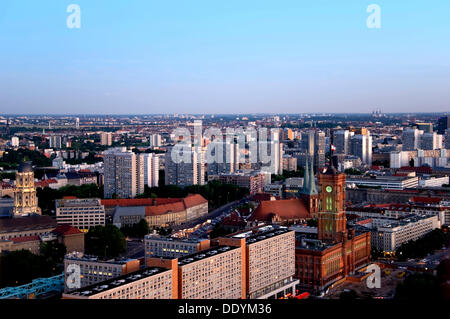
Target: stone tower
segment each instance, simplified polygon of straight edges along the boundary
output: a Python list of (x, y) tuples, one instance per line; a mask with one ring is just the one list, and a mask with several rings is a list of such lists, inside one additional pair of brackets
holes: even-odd
[(36, 193), (36, 189), (34, 183), (34, 172), (32, 166), (28, 162), (24, 162), (20, 164), (18, 169), (16, 173), (16, 188), (14, 194), (14, 217), (18, 217), (23, 216), (29, 214), (41, 214), (38, 204)]
[(320, 207), (318, 227), (318, 233), (319, 239), (328, 242), (341, 242), (347, 237), (346, 222), (346, 217), (344, 209), (345, 193), (345, 183), (346, 175), (338, 172), (332, 164), (331, 164), (324, 173), (319, 174), (319, 186), (321, 190), (320, 197)]

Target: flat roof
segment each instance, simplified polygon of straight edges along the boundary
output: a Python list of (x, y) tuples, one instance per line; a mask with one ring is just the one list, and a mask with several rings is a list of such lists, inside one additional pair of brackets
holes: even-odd
[(221, 253), (225, 253), (225, 252), (234, 250), (241, 247), (236, 246), (232, 246), (222, 245), (224, 246), (219, 246), (215, 247), (205, 250), (197, 252), (193, 254), (183, 256), (178, 258), (178, 265), (181, 266), (189, 264), (215, 255), (220, 255)]
[(159, 267), (148, 267), (134, 272), (104, 281), (75, 290), (71, 292), (65, 293), (65, 295), (80, 296), (88, 297), (95, 295), (104, 291), (119, 287), (133, 282), (139, 280), (156, 275), (162, 273), (166, 271), (170, 271), (172, 270)]
[(155, 235), (145, 235), (145, 239), (151, 240), (155, 240), (165, 242), (165, 241), (172, 242), (192, 243), (198, 243), (204, 240), (207, 240), (204, 238), (198, 238), (190, 237), (186, 238), (166, 237)]
[(234, 238), (246, 238), (246, 244), (251, 244), (263, 240), (267, 239), (276, 235), (279, 235), (293, 230), (291, 230), (284, 226), (272, 225), (263, 226), (252, 230), (240, 233), (231, 237)]

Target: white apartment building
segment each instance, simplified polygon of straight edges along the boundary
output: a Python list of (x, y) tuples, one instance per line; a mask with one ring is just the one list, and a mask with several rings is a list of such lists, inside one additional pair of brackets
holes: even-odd
[(144, 154), (136, 154), (124, 147), (122, 148), (113, 148), (104, 152), (104, 194), (105, 198), (111, 198), (114, 194), (121, 198), (131, 198), (144, 192)]
[(163, 237), (156, 235), (146, 235), (144, 240), (145, 250), (145, 256), (146, 260), (149, 258), (159, 257), (172, 258), (176, 258), (195, 253), (201, 250), (209, 248), (210, 243), (208, 239), (186, 238)]
[(148, 267), (125, 275), (92, 285), (70, 292), (64, 293), (62, 299), (171, 299), (174, 297), (172, 287), (172, 270), (159, 267)]
[(67, 284), (68, 279), (72, 273), (74, 265), (78, 266), (80, 271), (80, 284), (79, 288), (82, 288), (117, 277), (139, 270), (140, 264), (138, 259), (125, 259), (117, 258), (119, 259), (102, 260), (95, 256), (86, 255), (79, 252), (73, 252), (66, 255), (64, 259), (65, 291), (70, 291), (78, 288), (68, 288), (73, 286)]
[(153, 153), (145, 153), (147, 154), (142, 154), (143, 158), (144, 168), (144, 185), (148, 185), (148, 187), (157, 187), (159, 182), (159, 157), (155, 156), (157, 155)]
[(411, 240), (416, 240), (424, 235), (441, 226), (437, 215), (430, 216), (424, 215), (410, 215), (399, 221), (387, 222), (384, 224), (373, 229), (371, 239), (372, 246), (382, 251), (389, 252), (393, 252), (403, 244)]
[(56, 214), (56, 219), (58, 224), (68, 224), (81, 230), (82, 231), (87, 232), (92, 227), (105, 225), (105, 211), (104, 207), (101, 203), (101, 200), (96, 198), (89, 198), (87, 199), (63, 199), (55, 200)]

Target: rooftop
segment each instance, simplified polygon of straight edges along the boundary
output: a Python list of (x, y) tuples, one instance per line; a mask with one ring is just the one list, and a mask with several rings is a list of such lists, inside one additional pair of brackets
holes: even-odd
[(76, 290), (66, 294), (68, 295), (77, 296), (82, 296), (87, 297), (95, 295), (103, 291), (108, 290), (122, 286), (133, 282), (139, 280), (170, 270), (158, 267), (148, 267), (135, 272), (130, 273), (125, 275), (114, 278), (101, 282), (82, 288)]
[(209, 249), (200, 251), (193, 254), (188, 255), (184, 256), (178, 258), (178, 265), (181, 266), (189, 264), (203, 259), (206, 258), (219, 254), (239, 248), (240, 247), (234, 246), (218, 246)]

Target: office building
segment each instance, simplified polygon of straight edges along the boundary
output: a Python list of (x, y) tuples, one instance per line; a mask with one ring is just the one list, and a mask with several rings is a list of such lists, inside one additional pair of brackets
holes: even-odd
[(372, 138), (369, 131), (365, 134), (360, 134), (354, 135), (351, 139), (351, 154), (360, 158), (362, 163), (371, 167), (372, 163)]
[(353, 134), (347, 130), (337, 130), (333, 132), (333, 145), (335, 146), (336, 150), (335, 149), (335, 154), (346, 154), (344, 155), (350, 154), (350, 139)]
[(99, 226), (105, 226), (105, 211), (104, 207), (101, 203), (101, 200), (96, 198), (81, 199), (71, 198), (65, 198), (63, 199), (55, 200), (56, 214), (56, 219), (58, 224), (67, 224), (86, 232), (92, 227)]
[(402, 219), (394, 221), (387, 219), (380, 219), (382, 225), (374, 227), (372, 230), (372, 246), (384, 252), (393, 252), (402, 245), (402, 244), (412, 240), (416, 240), (424, 235), (441, 226), (437, 215), (432, 216), (428, 215), (409, 215)]
[(346, 183), (348, 187), (353, 188), (356, 186), (367, 186), (375, 188), (388, 189), (394, 189), (401, 190), (409, 188), (417, 188), (419, 185), (419, 178), (416, 176), (376, 176), (375, 178), (367, 177), (355, 176), (351, 176), (346, 179)]
[(443, 117), (442, 117), (438, 120), (437, 133), (440, 134), (444, 134), (446, 130), (450, 128), (450, 116), (445, 116)]

